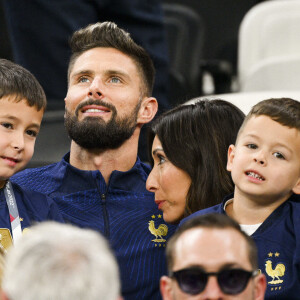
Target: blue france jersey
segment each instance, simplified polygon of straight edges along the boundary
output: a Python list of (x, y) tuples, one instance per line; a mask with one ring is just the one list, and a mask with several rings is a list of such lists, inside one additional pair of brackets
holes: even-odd
[(67, 154), (61, 162), (40, 168), (25, 170), (13, 176), (12, 180), (22, 185), (30, 186), (30, 188), (48, 195), (56, 202), (66, 222), (99, 231), (107, 237), (116, 255), (120, 269), (123, 295), (126, 300), (161, 300), (159, 289), (159, 280), (162, 275), (166, 274), (165, 251), (166, 242), (175, 230), (175, 226), (164, 224), (161, 211), (158, 210), (154, 200), (154, 195), (146, 190), (145, 183), (150, 169), (138, 159), (133, 168), (127, 172), (113, 171), (107, 185), (99, 171), (83, 171), (73, 167), (68, 163), (70, 154)]
[[(34, 191), (30, 191), (22, 188), (16, 184), (12, 183), (12, 186), (18, 210), (19, 214), (20, 222), (22, 230), (23, 230), (38, 222), (49, 220), (63, 222), (62, 216), (58, 209), (57, 205), (48, 197), (40, 193)], [(0, 244), (6, 248), (6, 245), (11, 244), (12, 231), (11, 227), (11, 223), (9, 211), (4, 193), (3, 187), (0, 191)]]
[[(267, 281), (267, 287), (265, 300), (299, 300), (300, 298), (300, 196), (295, 194), (277, 208), (260, 226), (251, 236), (256, 243), (258, 250), (259, 269), (266, 275)], [(226, 197), (223, 203), (197, 212), (182, 220), (179, 226), (187, 220), (196, 216), (211, 213), (221, 213), (225, 214), (224, 205), (228, 199), (233, 198), (233, 195)]]

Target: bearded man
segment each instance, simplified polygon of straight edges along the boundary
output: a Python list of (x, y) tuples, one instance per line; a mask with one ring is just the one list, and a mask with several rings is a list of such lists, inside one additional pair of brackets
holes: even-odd
[(60, 162), (39, 168), (26, 170), (15, 176), (12, 180), (27, 188), (47, 194), (57, 203), (66, 222), (93, 229), (102, 233), (109, 241), (116, 255), (120, 268), (123, 296), (125, 300), (155, 300), (161, 299), (159, 291), (159, 277), (165, 273), (164, 246), (167, 239), (176, 228), (169, 226), (167, 235), (158, 241), (153, 240), (153, 236), (148, 227), (149, 220), (154, 220), (157, 229), (163, 220), (154, 202), (153, 194), (146, 190), (145, 183), (150, 170), (137, 156), (138, 140), (142, 125), (151, 121), (157, 112), (157, 100), (151, 96), (154, 79), (154, 69), (152, 61), (146, 51), (132, 40), (128, 33), (109, 21), (90, 25), (75, 32), (70, 41), (72, 52), (68, 73), (68, 90), (65, 100), (65, 125), (71, 140), (71, 150)]

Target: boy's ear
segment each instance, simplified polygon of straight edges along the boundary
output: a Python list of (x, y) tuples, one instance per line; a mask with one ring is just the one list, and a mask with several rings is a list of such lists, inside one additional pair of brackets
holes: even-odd
[(295, 194), (300, 194), (300, 178), (298, 178), (298, 180), (296, 184), (292, 190)]
[(145, 97), (142, 101), (140, 109), (138, 115), (137, 123), (140, 124), (144, 124), (148, 123), (153, 119), (157, 112), (158, 108), (158, 104), (156, 98), (152, 97)]
[(230, 171), (232, 170), (232, 166), (234, 158), (235, 152), (235, 147), (234, 145), (230, 145), (228, 149), (227, 165), (226, 169), (228, 170), (226, 171)]

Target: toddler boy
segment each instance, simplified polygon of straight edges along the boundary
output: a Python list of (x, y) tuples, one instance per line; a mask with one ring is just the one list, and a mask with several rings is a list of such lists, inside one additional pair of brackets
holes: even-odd
[(51, 199), (37, 192), (23, 190), (17, 185), (8, 181), (11, 176), (25, 167), (33, 155), (35, 142), (46, 106), (46, 98), (42, 88), (34, 76), (27, 70), (16, 64), (4, 59), (0, 59), (0, 247), (6, 251), (11, 244), (19, 238), (25, 228), (29, 227), (32, 223), (47, 220), (63, 221), (58, 209)]
[(225, 198), (222, 204), (197, 212), (189, 217), (215, 212), (227, 214), (238, 222), (243, 230), (254, 238), (258, 248), (259, 262), (259, 269), (267, 276), (267, 289), (265, 299), (300, 299), (300, 166), (300, 102), (286, 98), (264, 100), (255, 105), (245, 119), (239, 132), (235, 146), (231, 145), (228, 151), (228, 158), (227, 169), (231, 172), (235, 187), (234, 194)]

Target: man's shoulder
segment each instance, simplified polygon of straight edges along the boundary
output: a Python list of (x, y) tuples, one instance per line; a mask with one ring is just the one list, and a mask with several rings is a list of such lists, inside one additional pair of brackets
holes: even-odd
[(21, 208), (20, 214), (24, 215), (24, 213), (28, 214), (29, 218), (32, 220), (40, 221), (45, 220), (56, 220), (62, 222), (63, 219), (56, 205), (51, 198), (44, 194), (36, 191), (27, 189), (15, 183), (12, 183), (13, 190), (18, 204), (18, 208)]
[(53, 164), (36, 168), (29, 168), (17, 173), (11, 177), (11, 181), (17, 184), (26, 190), (32, 190), (37, 191), (43, 193), (47, 193), (48, 189), (49, 189), (49, 185), (52, 185), (54, 181), (59, 181), (59, 178), (63, 176), (65, 169), (62, 163), (58, 162)]
[(23, 178), (26, 182), (28, 178), (40, 178), (40, 177), (56, 175), (60, 174), (62, 170), (62, 166), (61, 162), (56, 163), (36, 168), (28, 168), (21, 171), (15, 174), (10, 179), (14, 182), (22, 181)]
[(47, 196), (39, 192), (32, 190), (29, 189), (25, 187), (23, 187), (18, 184), (14, 182), (12, 182), (12, 185), (14, 193), (15, 194), (23, 199), (31, 199), (34, 201), (35, 199), (39, 199), (43, 200), (43, 201), (47, 199)]

